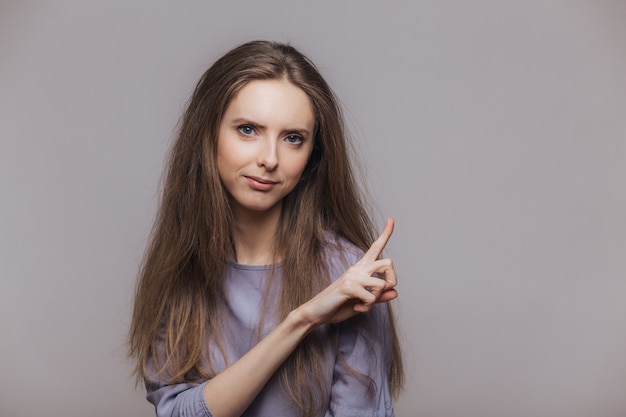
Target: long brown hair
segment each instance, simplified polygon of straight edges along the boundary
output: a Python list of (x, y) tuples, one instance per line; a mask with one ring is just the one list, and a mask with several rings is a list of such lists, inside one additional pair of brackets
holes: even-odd
[[(220, 181), (216, 165), (217, 136), (221, 120), (232, 98), (251, 80), (285, 79), (303, 90), (312, 102), (316, 118), (314, 149), (298, 185), (285, 199), (275, 242), (274, 256), (282, 259), (283, 276), (279, 309), (281, 319), (294, 309), (310, 299), (329, 283), (328, 271), (322, 261), (326, 232), (331, 232), (365, 251), (373, 241), (374, 229), (354, 176), (340, 108), (332, 91), (312, 62), (292, 46), (264, 41), (255, 41), (238, 46), (216, 61), (201, 77), (182, 117), (177, 138), (171, 150), (161, 204), (139, 275), (129, 339), (130, 356), (136, 359), (136, 374), (139, 379), (145, 377), (148, 360), (158, 361), (159, 370), (167, 372), (169, 382), (201, 381), (216, 375), (203, 347), (208, 337), (215, 341), (225, 355), (218, 331), (223, 276), (232, 252), (231, 227), (233, 220), (227, 195)], [(320, 337), (314, 331), (296, 349), (278, 371), (282, 382), (305, 416), (313, 413), (320, 390), (324, 390), (321, 373), (323, 368)], [(392, 394), (398, 394), (403, 382), (402, 359), (391, 310), (393, 347), (390, 387)], [(157, 354), (158, 338), (162, 338), (164, 352)]]

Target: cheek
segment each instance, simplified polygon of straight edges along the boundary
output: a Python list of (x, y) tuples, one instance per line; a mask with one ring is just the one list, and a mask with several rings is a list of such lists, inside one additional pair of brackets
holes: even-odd
[(240, 159), (241, 150), (238, 150), (230, 141), (226, 140), (220, 140), (217, 145), (216, 158), (217, 168), (219, 173), (221, 177), (225, 174), (230, 170), (237, 166), (237, 160)]
[(293, 177), (297, 177), (298, 181), (302, 175), (307, 165), (310, 158), (310, 154), (308, 155), (303, 155), (299, 157), (292, 160), (290, 166), (290, 172)]

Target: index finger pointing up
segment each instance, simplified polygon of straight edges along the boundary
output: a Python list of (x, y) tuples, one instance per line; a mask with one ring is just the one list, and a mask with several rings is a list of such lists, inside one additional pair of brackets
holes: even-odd
[(363, 261), (372, 261), (376, 260), (380, 256), (393, 232), (394, 226), (394, 222), (393, 218), (389, 218), (387, 221), (383, 230), (379, 237), (374, 241), (368, 250), (361, 259)]

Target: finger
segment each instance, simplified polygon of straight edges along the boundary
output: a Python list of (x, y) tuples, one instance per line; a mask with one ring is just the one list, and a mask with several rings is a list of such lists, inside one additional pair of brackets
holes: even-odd
[(394, 222), (393, 218), (389, 218), (386, 223), (384, 228), (381, 234), (372, 244), (368, 250), (361, 259), (361, 261), (372, 261), (376, 260), (380, 256), (393, 232), (394, 226)]
[(345, 275), (334, 283), (342, 294), (349, 299), (358, 299), (363, 303), (373, 303), (378, 295), (384, 290), (387, 284), (385, 281), (366, 274), (350, 274)]
[(392, 263), (390, 261), (390, 266), (386, 268), (382, 271), (382, 277), (386, 282), (386, 288), (392, 288), (396, 286), (397, 284), (397, 277)]
[(371, 264), (363, 265), (361, 269), (354, 269), (349, 271), (345, 276), (344, 280), (348, 281), (352, 284), (364, 287), (387, 289), (394, 288), (397, 284), (397, 279), (394, 267), (391, 259), (386, 258), (372, 262)]
[(376, 303), (380, 303), (389, 301), (394, 299), (398, 297), (398, 293), (396, 289), (391, 289), (384, 292), (380, 295), (376, 301)]
[(383, 293), (392, 289), (395, 287), (395, 284), (392, 284), (380, 278), (375, 277), (371, 277), (363, 283), (364, 288), (373, 295), (377, 298)]
[(398, 292), (394, 288), (389, 290), (385, 291), (373, 302), (357, 302), (353, 305), (353, 309), (358, 312), (364, 313), (370, 310), (374, 304), (382, 303), (390, 301), (398, 297)]
[(371, 305), (371, 304), (375, 303), (379, 296), (378, 289), (373, 289), (369, 287), (361, 287), (360, 289), (354, 292), (353, 297), (354, 300), (357, 300), (357, 304)]
[(373, 276), (377, 278), (381, 279), (387, 282), (389, 289), (397, 284), (397, 279), (394, 267), (393, 262), (390, 258), (386, 258), (382, 259), (379, 259), (366, 266), (368, 267), (365, 271), (368, 276)]

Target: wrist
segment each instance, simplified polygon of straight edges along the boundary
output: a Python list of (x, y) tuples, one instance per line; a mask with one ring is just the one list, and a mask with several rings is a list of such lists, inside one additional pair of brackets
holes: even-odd
[(306, 333), (310, 332), (314, 328), (317, 326), (317, 323), (310, 318), (305, 312), (303, 306), (301, 306), (290, 312), (287, 318), (292, 324), (294, 326), (298, 328), (304, 329)]

